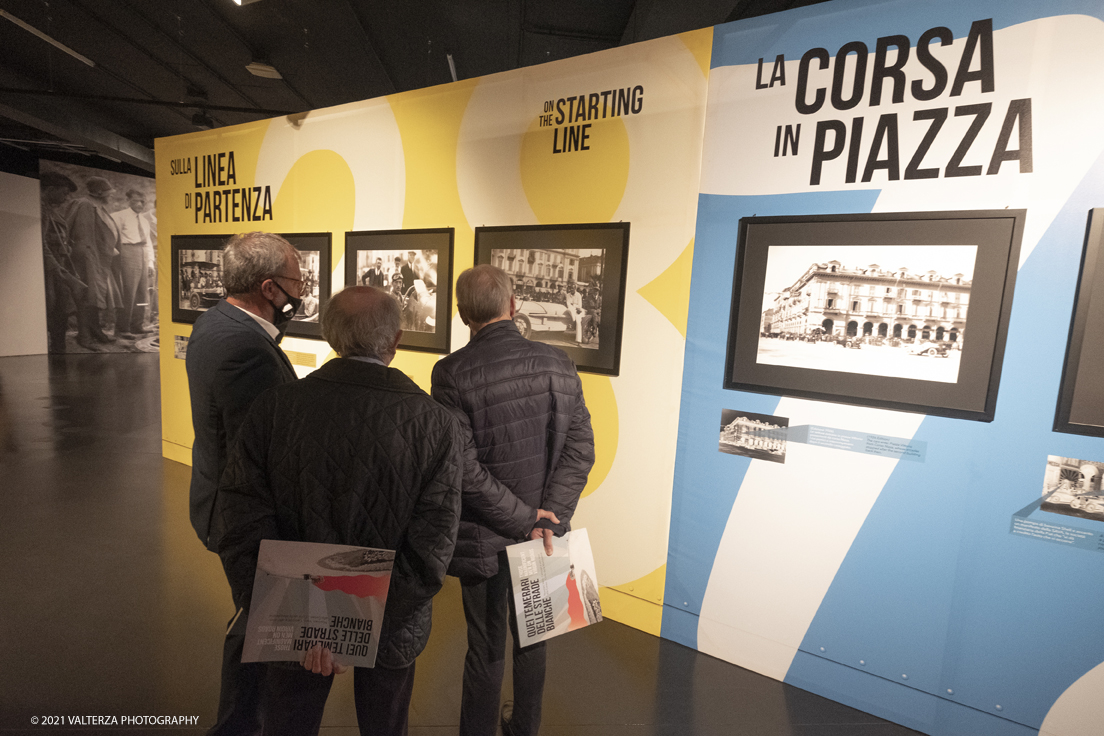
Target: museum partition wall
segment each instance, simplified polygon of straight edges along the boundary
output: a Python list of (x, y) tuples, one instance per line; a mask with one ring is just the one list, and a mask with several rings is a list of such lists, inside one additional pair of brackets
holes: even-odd
[[(1104, 4), (1097, 0), (1037, 2), (837, 0), (814, 6), (512, 72), (270, 121), (158, 141), (157, 162), (162, 227), (161, 280), (162, 308), (205, 309), (199, 277), (217, 271), (218, 246), (191, 247), (187, 238), (255, 229), (329, 237), (329, 288), (384, 278), (403, 287), (418, 337), (395, 361), (424, 387), (439, 351), (463, 346), (467, 334), (456, 317), (436, 316), (431, 298), (477, 258), (499, 264), (516, 276), (529, 337), (561, 345), (584, 367), (583, 384), (597, 434), (598, 461), (575, 522), (590, 531), (607, 616), (932, 735), (1097, 734), (1104, 722), (1104, 565), (1104, 471), (1103, 305), (1104, 267), (1097, 268), (1104, 226), (1104, 143)], [(188, 323), (162, 321), (164, 455), (188, 463), (191, 435), (183, 360)], [(568, 283), (600, 317), (576, 333), (556, 307)], [(284, 341), (302, 375), (331, 356), (325, 345), (307, 336)]]
[[(561, 345), (583, 366), (582, 381), (596, 436), (596, 461), (573, 524), (589, 530), (603, 586), (602, 601), (607, 616), (659, 634), (673, 471), (711, 32), (707, 29), (602, 53), (293, 116), (157, 141), (162, 309), (175, 320), (162, 320), (163, 449), (166, 457), (189, 464), (192, 437), (183, 349), (194, 318), (217, 300), (221, 242), (231, 233), (258, 230), (330, 239), (328, 253), (311, 246), (313, 265), (326, 260), (329, 283), (314, 290), (320, 302), (347, 282), (384, 284), (371, 273), (378, 258), (389, 290), (404, 280), (404, 342), (393, 364), (429, 391), (431, 368), (441, 354), (460, 348), (469, 338), (450, 298), (438, 311), (429, 289), (440, 295), (475, 258), (476, 231), (517, 280), (531, 337)], [(585, 294), (590, 313), (602, 289), (600, 330), (589, 340), (569, 329), (555, 292), (570, 285)], [(327, 344), (297, 331), (310, 326), (293, 324), (283, 346), (302, 376), (332, 356)], [(215, 592), (209, 605), (221, 612), (222, 592)]]

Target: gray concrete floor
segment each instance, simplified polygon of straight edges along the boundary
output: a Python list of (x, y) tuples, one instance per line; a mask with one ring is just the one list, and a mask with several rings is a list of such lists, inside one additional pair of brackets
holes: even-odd
[[(94, 733), (201, 732), (214, 723), (222, 634), (232, 610), (229, 591), (216, 557), (202, 548), (187, 520), (188, 467), (161, 458), (158, 356), (149, 354), (85, 354), (0, 358), (0, 692), (0, 734), (78, 731)], [(915, 732), (609, 620), (550, 643), (542, 734), (546, 736), (660, 736), (753, 734), (757, 736), (909, 736)], [(451, 578), (436, 601), (432, 637), (418, 662), (411, 716), (411, 736), (450, 736), (457, 733), (464, 636), (458, 584)], [(356, 734), (350, 677), (337, 680), (327, 706), (321, 733), (331, 736)], [(197, 716), (198, 728), (69, 726), (71, 716)], [(32, 725), (32, 718), (61, 717), (64, 727)]]

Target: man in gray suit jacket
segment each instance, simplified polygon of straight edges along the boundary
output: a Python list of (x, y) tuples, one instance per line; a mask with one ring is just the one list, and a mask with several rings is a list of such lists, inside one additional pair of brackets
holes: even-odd
[[(223, 251), (223, 282), (228, 296), (198, 318), (190, 336), (186, 358), (194, 433), (190, 505), (191, 523), (200, 539), (210, 551), (217, 551), (217, 540), (211, 536), (211, 519), (219, 478), (226, 464), (228, 452), (254, 399), (265, 390), (295, 380), (296, 376), (288, 358), (277, 345), (300, 304), (303, 287), (297, 250), (279, 235), (257, 232), (233, 236)], [(241, 664), (245, 627), (239, 610), (229, 624), (225, 642), (218, 720), (211, 734), (251, 734), (260, 732), (260, 694), (266, 671), (263, 664)]]

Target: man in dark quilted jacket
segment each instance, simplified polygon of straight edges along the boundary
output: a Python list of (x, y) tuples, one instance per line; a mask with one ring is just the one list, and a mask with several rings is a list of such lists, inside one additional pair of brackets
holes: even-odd
[[(216, 510), (219, 551), (236, 599), (247, 612), (261, 538), (386, 548), (396, 552), (374, 668), (354, 668), (354, 691), (360, 733), (375, 736), (406, 735), (415, 659), (429, 639), (432, 597), (439, 591), (453, 554), (459, 521), (465, 438), (456, 420), (399, 370), (388, 368), (401, 338), (399, 307), (383, 290), (355, 285), (331, 297), (322, 317), (322, 333), (338, 356), (304, 379), (262, 393), (248, 413), (220, 484)], [(265, 734), (317, 734), (333, 676), (343, 670), (327, 650), (313, 650), (301, 665), (270, 666), (261, 708)]]
[(460, 736), (494, 736), (499, 723), (499, 702), (504, 666), (507, 625), (513, 633), (513, 702), (503, 707), (501, 722), (504, 736), (533, 736), (539, 731), (546, 659), (544, 642), (519, 649), (505, 546), (528, 539), (544, 539), (549, 552), (551, 536), (565, 534), (594, 461), (593, 434), (578, 375), (572, 360), (558, 348), (524, 339), (513, 322), (515, 308), (511, 278), (503, 270), (487, 264), (464, 271), (457, 280), (458, 311), (473, 336), (466, 346), (438, 362), (432, 373), (432, 396), (451, 410), (471, 436), (465, 459), (463, 499), (458, 545), (448, 572), (460, 578), (468, 637), (460, 721)]

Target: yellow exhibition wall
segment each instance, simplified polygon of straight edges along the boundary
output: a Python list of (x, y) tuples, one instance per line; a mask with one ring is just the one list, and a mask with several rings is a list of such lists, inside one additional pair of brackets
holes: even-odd
[[(256, 229), (287, 233), (332, 232), (333, 289), (344, 284), (344, 234), (349, 231), (441, 227), (455, 228), (454, 275), (474, 262), (474, 227), (624, 221), (631, 223), (620, 370), (616, 378), (583, 373), (582, 381), (595, 428), (597, 461), (573, 524), (590, 532), (606, 616), (658, 635), (660, 626), (693, 243), (712, 32), (711, 28), (557, 62), (277, 119), (158, 140), (156, 146), (161, 314), (171, 314), (171, 238), (165, 235), (225, 234)], [(164, 321), (161, 330), (163, 456), (188, 465), (193, 438), (184, 361), (174, 351), (179, 338), (190, 335), (190, 325)], [(333, 355), (323, 341), (288, 338), (282, 343), (302, 377)], [(402, 351), (393, 363), (427, 390), (436, 354)], [(558, 152), (567, 124), (588, 125), (588, 150)], [(636, 106), (616, 117), (601, 108), (619, 90), (635, 91)], [(566, 113), (580, 96), (587, 99), (586, 113), (555, 126), (557, 102)], [(451, 349), (460, 349), (469, 338), (453, 307)], [(263, 203), (243, 218), (240, 190), (247, 188)], [(215, 182), (204, 179), (208, 159), (216, 166)]]

